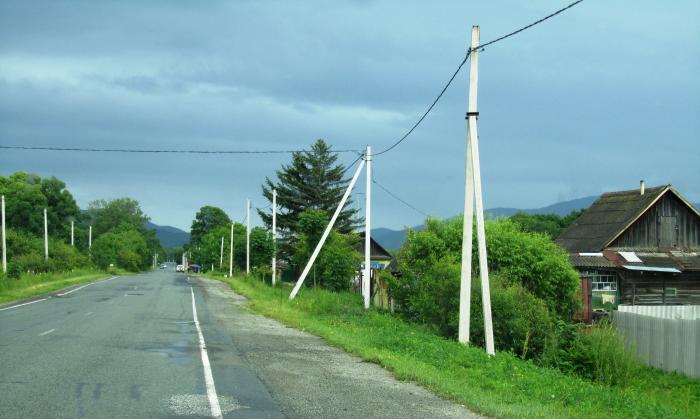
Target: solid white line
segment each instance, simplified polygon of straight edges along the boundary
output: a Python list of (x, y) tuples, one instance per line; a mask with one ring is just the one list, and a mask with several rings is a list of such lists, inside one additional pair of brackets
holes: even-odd
[(204, 339), (197, 315), (194, 293), (191, 286), (192, 307), (194, 322), (198, 333), (200, 350), (204, 372), (205, 384), (210, 405), (211, 415), (215, 418), (223, 418), (216, 390), (209, 360)]
[(55, 331), (57, 329), (50, 329), (50, 330), (40, 333), (39, 336), (44, 336), (49, 334)]
[(103, 282), (106, 282), (113, 279), (117, 278), (116, 276), (104, 280), (93, 282), (87, 284), (73, 289), (67, 292), (57, 294), (58, 297), (64, 296), (84, 288), (91, 285)]
[(8, 310), (10, 309), (19, 307), (24, 306), (42, 301), (44, 301), (48, 299), (46, 298), (42, 298), (42, 299), (31, 301), (29, 302), (16, 305), (0, 309), (0, 311)]

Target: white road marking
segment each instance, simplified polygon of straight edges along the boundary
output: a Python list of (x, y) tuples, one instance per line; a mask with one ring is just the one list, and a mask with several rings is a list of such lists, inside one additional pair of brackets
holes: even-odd
[(55, 331), (57, 329), (52, 329), (48, 330), (39, 334), (39, 336), (44, 336), (49, 334)]
[(48, 298), (44, 298), (42, 299), (36, 300), (25, 303), (12, 306), (0, 309), (0, 311), (3, 311), (19, 307), (24, 306), (42, 301), (48, 300), (46, 299)]
[(117, 278), (116, 276), (103, 280), (89, 283), (80, 287), (75, 288), (67, 292), (57, 294), (58, 297), (64, 296), (79, 290), (86, 287), (97, 283), (106, 282), (111, 280)]
[(88, 316), (94, 313), (92, 312), (88, 312), (84, 314), (86, 315), (84, 316)]
[(211, 413), (214, 418), (223, 418), (222, 413), (217, 394), (209, 360), (204, 339), (197, 315), (194, 292), (191, 286), (192, 307), (194, 323), (198, 333), (200, 350), (204, 372), (205, 384), (207, 391)]

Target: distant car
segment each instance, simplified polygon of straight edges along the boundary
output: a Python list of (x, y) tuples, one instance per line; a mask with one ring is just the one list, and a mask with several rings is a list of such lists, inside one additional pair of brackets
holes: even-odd
[(166, 269), (167, 267), (167, 265), (165, 264), (161, 264), (160, 267), (160, 269)]
[(184, 272), (184, 268), (183, 265), (177, 265), (176, 268), (176, 272)]

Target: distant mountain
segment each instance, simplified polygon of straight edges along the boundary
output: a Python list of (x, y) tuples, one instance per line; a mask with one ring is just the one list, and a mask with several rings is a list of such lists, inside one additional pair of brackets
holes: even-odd
[(176, 248), (182, 246), (190, 241), (190, 234), (175, 227), (169, 226), (163, 226), (157, 225), (149, 221), (145, 224), (147, 228), (156, 230), (156, 235), (164, 248)]
[[(530, 214), (556, 214), (562, 216), (566, 215), (573, 211), (583, 208), (588, 208), (599, 196), (590, 196), (568, 201), (559, 202), (545, 207), (533, 209), (499, 208), (488, 209), (484, 212), (492, 217), (510, 216), (520, 211)], [(393, 230), (385, 228), (377, 228), (372, 230), (372, 237), (380, 244), (388, 250), (398, 250), (405, 240), (407, 230)], [(422, 230), (425, 226), (421, 225), (412, 228), (418, 231)], [(696, 208), (700, 208), (696, 203)]]

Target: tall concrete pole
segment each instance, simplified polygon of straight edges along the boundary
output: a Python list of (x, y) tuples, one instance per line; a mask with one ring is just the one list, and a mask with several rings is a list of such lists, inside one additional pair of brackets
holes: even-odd
[(71, 246), (74, 246), (74, 220), (71, 220)]
[(247, 218), (246, 233), (246, 275), (250, 274), (250, 204), (250, 199), (247, 199), (246, 209), (247, 213), (246, 220)]
[(359, 175), (365, 164), (365, 160), (362, 159), (355, 172), (337, 208), (319, 241), (301, 275), (297, 281), (290, 295), (290, 300), (294, 299), (315, 261), (332, 228), (347, 200), (358, 179)]
[[(221, 236), (220, 255), (220, 270), (222, 269), (223, 263), (223, 258), (224, 240), (224, 236)], [(213, 268), (212, 269), (213, 271)]]
[(362, 294), (364, 298), (364, 303), (365, 309), (369, 309), (370, 303), (371, 277), (371, 185), (372, 181), (371, 148), (368, 144), (366, 151), (366, 183), (365, 206), (365, 265), (362, 284)]
[(6, 244), (6, 238), (5, 215), (5, 199), (4, 194), (1, 199), (1, 222), (2, 244), (2, 263), (3, 273), (7, 273), (7, 267)]
[(272, 236), (273, 244), (272, 269), (272, 274), (271, 281), (273, 287), (276, 283), (276, 265), (277, 243), (277, 227), (276, 223), (277, 203), (276, 204), (277, 198), (276, 189), (273, 189), (272, 194)]
[(230, 234), (230, 244), (229, 265), (229, 277), (232, 277), (233, 269), (233, 238), (234, 224), (232, 221), (231, 225)]
[[(491, 312), (490, 289), (483, 209), (482, 187), (481, 183), (477, 125), (478, 51), (480, 32), (478, 26), (474, 26), (472, 30), (471, 45), (469, 91), (469, 100), (467, 116), (468, 121), (467, 172), (465, 202), (465, 210), (463, 244), (462, 261), (462, 272), (460, 296), (460, 320), (458, 338), (460, 342), (467, 343), (469, 334), (468, 324), (470, 315), (468, 301), (462, 301), (463, 297), (469, 299), (470, 295), (464, 295), (471, 283), (471, 225), (473, 221), (470, 212), (471, 200), (475, 200), (476, 210), (478, 248), (484, 322), (484, 329), (487, 354), (495, 355)], [(473, 185), (469, 185), (469, 175), (473, 176)]]
[(91, 250), (92, 238), (92, 227), (90, 224), (89, 229), (89, 236), (88, 247), (89, 251)]
[(49, 255), (48, 250), (48, 229), (47, 214), (47, 210), (48, 209), (44, 208), (44, 240), (45, 256), (45, 260), (48, 260)]

